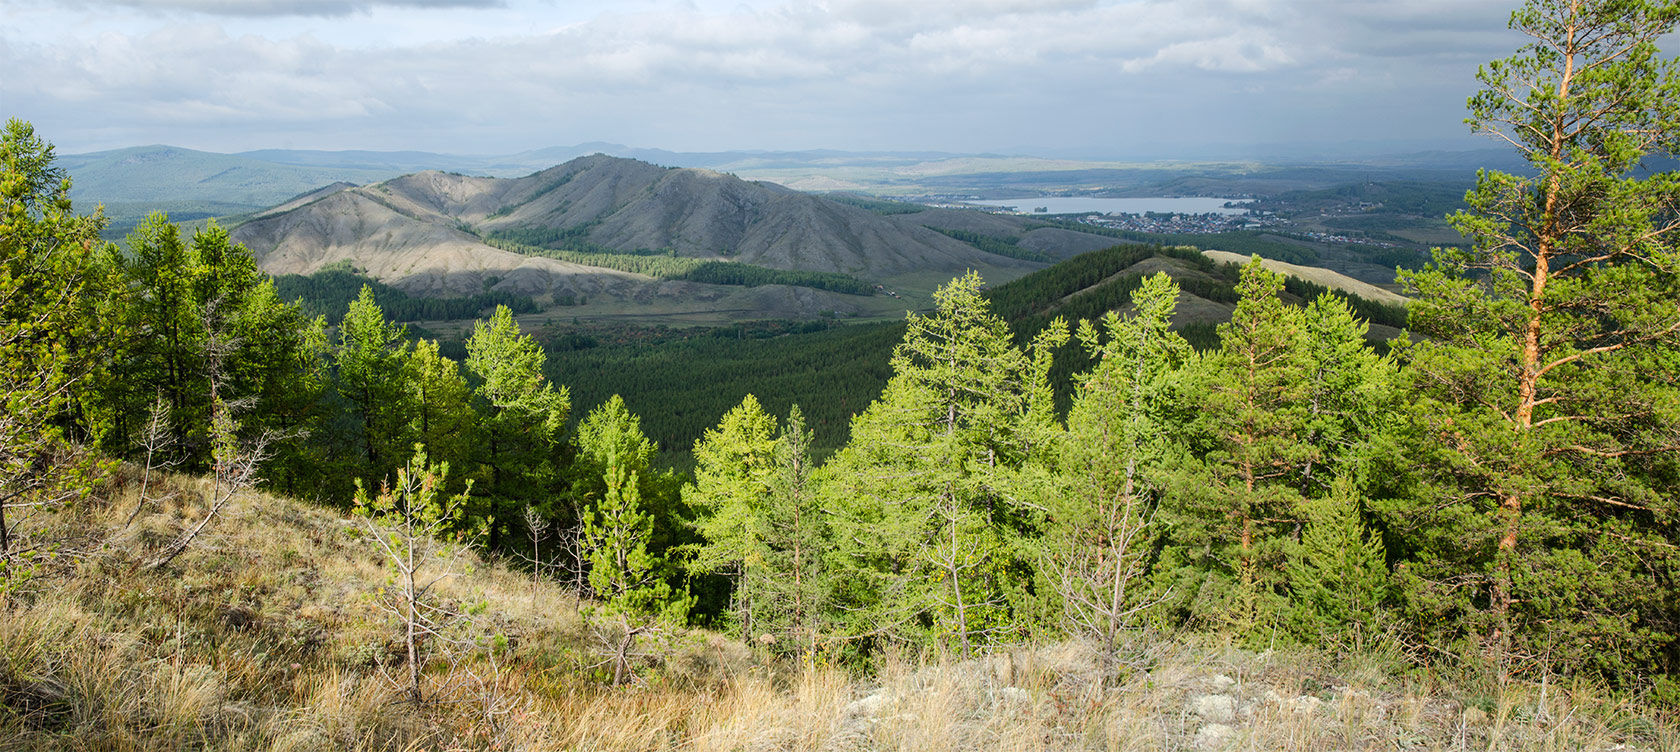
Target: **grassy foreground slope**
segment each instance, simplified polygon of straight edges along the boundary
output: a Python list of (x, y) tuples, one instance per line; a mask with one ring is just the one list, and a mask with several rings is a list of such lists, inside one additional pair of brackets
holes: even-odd
[(197, 544), (161, 571), (147, 571), (141, 563), (202, 513), (206, 481), (180, 477), (152, 483), (147, 495), (168, 496), (128, 521), (139, 494), (131, 473), (71, 510), (30, 521), (37, 538), (58, 540), (64, 554), (24, 588), (0, 595), (0, 750), (790, 750), (1069, 749), (1464, 750), (1675, 749), (1680, 736), (1671, 720), (1584, 682), (1547, 686), (1400, 672), (1404, 659), (1377, 651), (1346, 658), (1311, 652), (1250, 653), (1212, 642), (1139, 635), (1119, 686), (1099, 687), (1095, 658), (1076, 642), (1019, 646), (960, 663), (932, 655), (887, 658), (867, 677), (819, 665), (803, 668), (759, 662), (747, 647), (714, 634), (670, 628), (637, 661), (638, 681), (627, 687), (608, 687), (598, 666), (612, 627), (594, 623), (573, 591), (465, 553), (469, 569), (439, 586), (446, 601), (483, 604), (472, 630), (506, 639), (493, 671), (482, 656), (426, 667), (435, 701), (417, 707), (385, 680), (380, 667), (400, 673), (399, 632), (375, 601), (388, 576), (356, 522), (291, 500), (255, 493), (238, 498)]

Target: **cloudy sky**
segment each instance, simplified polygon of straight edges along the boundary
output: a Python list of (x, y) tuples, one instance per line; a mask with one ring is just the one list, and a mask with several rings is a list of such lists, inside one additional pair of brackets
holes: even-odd
[(1512, 0), (516, 0), (0, 0), (0, 115), (28, 119), (65, 153), (158, 143), (225, 152), (262, 148), (417, 150), (487, 154), (594, 141), (685, 151), (756, 149), (933, 150), (1125, 159), (1236, 157), (1290, 151), (1326, 154), (1482, 147), (1461, 122), (1477, 64), (1513, 53), (1522, 38), (1504, 28)]

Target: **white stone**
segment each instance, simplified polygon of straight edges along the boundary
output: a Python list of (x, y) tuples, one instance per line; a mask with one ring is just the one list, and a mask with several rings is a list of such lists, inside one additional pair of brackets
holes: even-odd
[(1202, 727), (1195, 736), (1194, 743), (1198, 750), (1221, 750), (1230, 742), (1235, 730), (1230, 726), (1218, 723), (1211, 723)]
[(1224, 724), (1234, 721), (1237, 707), (1235, 699), (1228, 695), (1220, 694), (1213, 695), (1200, 695), (1193, 699), (1191, 709), (1203, 720), (1210, 723)]

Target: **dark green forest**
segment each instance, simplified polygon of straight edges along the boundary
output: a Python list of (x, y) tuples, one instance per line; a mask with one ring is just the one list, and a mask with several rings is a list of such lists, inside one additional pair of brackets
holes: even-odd
[[(893, 325), (766, 324), (684, 333), (639, 329), (541, 332), (522, 332), (508, 301), (472, 298), (473, 331), (457, 348), (414, 336), (396, 319), (408, 299), (333, 272), (332, 280), (275, 281), (216, 224), (189, 234), (155, 214), (120, 246), (100, 240), (103, 217), (76, 213), (51, 146), (24, 121), (8, 122), (0, 148), (0, 392), (0, 594), (35, 576), (51, 547), (20, 537), (16, 514), (73, 505), (115, 474), (196, 473), (220, 493), (254, 485), (364, 515), (420, 514), (496, 558), (554, 562), (597, 613), (616, 620), (630, 646), (655, 625), (698, 624), (724, 630), (781, 660), (877, 670), (899, 655), (977, 656), (999, 646), (1077, 639), (1095, 649), (1104, 678), (1124, 676), (1136, 634), (1206, 634), (1257, 649), (1296, 644), (1347, 654), (1384, 642), (1422, 672), (1490, 672), (1503, 680), (1574, 677), (1672, 704), (1680, 697), (1680, 443), (1680, 177), (1637, 169), (1647, 154), (1680, 151), (1680, 66), (1658, 60), (1655, 46), (1680, 13), (1624, 2), (1569, 24), (1549, 23), (1544, 3), (1517, 13), (1532, 33), (1593, 57), (1590, 73), (1560, 63), (1544, 44), (1479, 72), (1470, 123), (1512, 136), (1531, 174), (1483, 171), (1451, 225), (1471, 241), (1399, 276), (1412, 302), (1404, 312), (1287, 281), (1258, 262), (1222, 267), (1187, 249), (1118, 245), (991, 289), (972, 271), (938, 289), (935, 308)], [(1173, 328), (1184, 291), (1233, 309), (1212, 326)], [(692, 258), (612, 254), (674, 276)], [(1216, 242), (1259, 255), (1275, 241), (1243, 233)], [(1410, 330), (1379, 348), (1368, 339), (1373, 322)], [(166, 569), (186, 534), (149, 566)], [(1175, 273), (1125, 274), (1142, 261)], [(1570, 85), (1530, 92), (1533, 78)], [(687, 451), (675, 469), (659, 458)]]
[(875, 286), (844, 273), (782, 270), (729, 261), (720, 261), (678, 256), (672, 251), (649, 251), (625, 252), (603, 248), (580, 240), (587, 232), (587, 224), (562, 230), (499, 231), (484, 239), (487, 244), (516, 253), (547, 257), (569, 262), (670, 279), (715, 284), (753, 287), (770, 284), (801, 286), (853, 295), (875, 295)]
[(365, 285), (370, 288), (376, 301), (389, 318), (400, 322), (471, 319), (485, 315), (499, 306), (506, 306), (516, 314), (536, 313), (543, 309), (529, 296), (497, 291), (489, 291), (465, 297), (445, 298), (411, 296), (399, 289), (360, 274), (348, 262), (324, 268), (310, 275), (278, 275), (273, 278), (280, 299), (298, 302), (306, 316), (325, 316), (329, 325), (337, 326), (351, 303)]

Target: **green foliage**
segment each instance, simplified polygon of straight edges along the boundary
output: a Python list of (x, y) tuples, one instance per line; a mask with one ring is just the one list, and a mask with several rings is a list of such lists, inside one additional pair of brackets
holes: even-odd
[(339, 393), (348, 403), (357, 427), (354, 442), (361, 460), (356, 476), (373, 483), (386, 479), (405, 459), (405, 447), (413, 447), (408, 431), (412, 409), (403, 370), (409, 349), (404, 328), (386, 320), (369, 287), (364, 286), (358, 299), (351, 304), (339, 328), (340, 340), (336, 360)]
[(80, 383), (94, 366), (97, 349), (109, 330), (98, 317), (90, 315), (101, 281), (95, 257), (103, 217), (74, 215), (69, 197), (70, 181), (62, 169), (54, 166), (53, 148), (35, 135), (31, 125), (9, 119), (0, 138), (0, 298), (0, 490), (0, 593), (27, 576), (34, 566), (13, 556), (17, 512), (8, 520), (7, 507), (23, 510), (57, 507), (84, 494), (97, 475), (90, 464), (75, 460), (73, 446), (66, 440), (62, 419)]
[(1044, 263), (1052, 263), (1054, 259), (1042, 253), (1019, 247), (1019, 238), (1013, 236), (1003, 237), (981, 233), (937, 228), (929, 228), (954, 239), (967, 243), (984, 252), (1019, 259)]
[(829, 193), (824, 195), (826, 199), (840, 203), (859, 207), (885, 216), (889, 216), (918, 213), (927, 210), (926, 206), (906, 202), (875, 199), (856, 194), (840, 193)]
[(1068, 632), (1092, 639), (1113, 671), (1126, 634), (1137, 628), (1137, 615), (1150, 604), (1146, 584), (1148, 558), (1155, 548), (1160, 529), (1150, 524), (1166, 486), (1166, 476), (1173, 464), (1185, 461), (1179, 435), (1183, 422), (1179, 384), (1184, 366), (1194, 358), (1188, 343), (1169, 329), (1179, 288), (1164, 272), (1148, 278), (1133, 298), (1133, 314), (1124, 318), (1110, 311), (1097, 326), (1082, 320), (1077, 336), (1096, 366), (1079, 377), (1065, 437), (1049, 456), (1054, 473), (1045, 502), (1049, 519), (1039, 547), (1039, 572), (1057, 601), (1059, 622)]
[(486, 240), (488, 244), (511, 252), (548, 257), (579, 264), (663, 278), (712, 284), (754, 287), (771, 284), (802, 286), (854, 295), (875, 295), (874, 286), (848, 275), (838, 273), (780, 270), (740, 263), (678, 256), (673, 252), (638, 251), (628, 252), (592, 246), (587, 250), (578, 250), (573, 247), (558, 248), (545, 245), (531, 245), (511, 238), (528, 236), (513, 234), (508, 231), (494, 234)]
[(126, 255), (112, 250), (103, 257), (110, 293), (100, 304), (100, 315), (112, 327), (105, 361), (83, 397), (89, 428), (103, 450), (118, 456), (138, 456), (147, 437), (146, 422), (152, 408), (160, 403), (168, 416), (161, 441), (186, 469), (203, 470), (211, 463), (212, 377), (222, 400), (239, 408), (244, 433), (276, 437), (264, 474), (274, 487), (298, 491), (322, 478), (306, 439), (327, 418), (323, 398), (327, 388), (326, 343), (323, 321), (306, 318), (298, 307), (281, 302), (272, 283), (257, 267), (252, 253), (213, 222), (186, 241), (164, 214), (153, 214), (130, 236)]
[(547, 356), (532, 337), (522, 334), (509, 308), (499, 306), (489, 322), (476, 322), (472, 336), (468, 340), (466, 366), (479, 382), (473, 393), (480, 417), (482, 443), (476, 458), (480, 505), (475, 511), (490, 521), (488, 544), (494, 549), (510, 530), (509, 526), (521, 508), (534, 505), (546, 508), (555, 495), (561, 474), (560, 453), (562, 434), (570, 409), (570, 397), (565, 385), (557, 389), (543, 376)]
[(1201, 248), (1211, 248), (1303, 265), (1313, 265), (1319, 260), (1318, 253), (1305, 243), (1292, 241), (1289, 237), (1274, 232), (1247, 230), (1195, 234), (1183, 233), (1150, 233), (1101, 227), (1068, 221), (1039, 219), (1035, 221), (1045, 226), (1051, 226), (1083, 233), (1101, 235), (1132, 243)]
[(1034, 343), (1035, 358), (1015, 347), (1006, 322), (992, 314), (980, 293), (981, 279), (972, 272), (937, 291), (938, 312), (930, 316), (910, 315), (906, 335), (893, 352), (894, 375), (881, 397), (853, 422), (852, 441), (830, 462), (832, 503), (839, 511), (836, 527), (839, 597), (852, 634), (941, 643), (966, 654), (977, 644), (1008, 641), (1026, 627), (1015, 618), (1025, 598), (1027, 564), (1019, 539), (1037, 526), (1036, 511), (1008, 492), (1013, 475), (1034, 448), (1027, 424), (1038, 406), (1050, 350), (1066, 338), (1066, 327), (1053, 328)]
[(410, 406), (406, 434), (424, 446), (431, 447), (434, 455), (463, 464), (470, 461), (477, 449), (479, 436), (477, 416), (472, 407), (472, 394), (456, 362), (441, 355), (436, 340), (422, 340), (414, 343), (403, 364), (403, 381), (408, 392), (402, 400)]
[(625, 408), (623, 401), (615, 397), (594, 410), (580, 423), (577, 434), (580, 463), (591, 478), (581, 495), (581, 543), (588, 561), (590, 586), (608, 613), (630, 620), (663, 619), (681, 623), (691, 603), (672, 589), (667, 576), (670, 565), (653, 548), (656, 506), (648, 503), (653, 489), (650, 464), (657, 447), (640, 432), (639, 419)]
[(1387, 594), (1389, 580), (1385, 549), (1380, 537), (1365, 523), (1359, 490), (1352, 475), (1337, 476), (1328, 495), (1304, 503), (1305, 525), (1299, 544), (1291, 548), (1286, 567), (1292, 599), (1288, 619), (1296, 636), (1320, 645), (1331, 644), (1354, 647), (1362, 640), (1374, 638), (1378, 624), (1376, 615)]
[(768, 412), (784, 412), (804, 396), (823, 395), (807, 410), (813, 455), (825, 456), (845, 443), (851, 418), (878, 396), (890, 373), (888, 362), (893, 345), (902, 337), (904, 323), (833, 326), (768, 322), (716, 330), (619, 328), (590, 330), (589, 335), (562, 335), (567, 342), (591, 345), (550, 359), (546, 370), (552, 381), (568, 385), (578, 405), (599, 404), (620, 391), (660, 446), (690, 448), (725, 413), (750, 393), (756, 396)]
[(424, 667), (457, 637), (453, 633), (468, 620), (468, 614), (447, 604), (433, 589), (439, 582), (457, 573), (449, 569), (453, 545), (470, 540), (472, 536), (461, 530), (471, 483), (458, 495), (446, 495), (448, 463), (430, 464), (423, 445), (415, 445), (413, 456), (397, 470), (393, 481), (382, 482), (378, 494), (369, 497), (359, 478), (356, 483), (355, 512), (370, 521), (365, 527), (391, 573), (386, 587), (380, 591), (382, 609), (396, 618), (402, 637), (408, 679), (403, 683), (410, 700), (417, 705), (424, 702), (423, 683)]
[(823, 565), (823, 553), (833, 547), (822, 497), (815, 484), (810, 439), (799, 405), (794, 405), (776, 442), (765, 482), (768, 490), (761, 516), (763, 568), (765, 575), (759, 583), (755, 623), (758, 631), (776, 638), (772, 649), (781, 654), (814, 657), (829, 619), (828, 608), (829, 579)]
[(1173, 612), (1253, 638), (1275, 624), (1283, 603), (1282, 558), (1290, 533), (1299, 524), (1298, 507), (1302, 496), (1294, 476), (1312, 457), (1306, 438), (1309, 417), (1304, 393), (1307, 377), (1301, 337), (1302, 313), (1279, 300), (1283, 280), (1255, 259), (1241, 270), (1240, 299), (1229, 323), (1220, 326), (1221, 348), (1202, 357), (1195, 375), (1199, 405), (1189, 432), (1201, 461), (1185, 465), (1186, 476), (1166, 515), (1176, 529), (1159, 576), (1176, 590)]
[(697, 512), (696, 527), (704, 541), (689, 564), (693, 572), (728, 572), (734, 580), (735, 613), (743, 636), (754, 637), (760, 629), (754, 618), (765, 582), (775, 574), (766, 569), (766, 545), (763, 516), (769, 490), (768, 481), (775, 444), (776, 420), (764, 412), (757, 401), (750, 393), (741, 404), (724, 415), (716, 429), (708, 431), (694, 446), (694, 482), (683, 489), (684, 502)]
[(735, 262), (706, 261), (668, 278), (701, 283), (753, 287), (772, 284), (798, 286), (832, 291), (850, 295), (871, 296), (876, 293), (875, 286), (851, 276), (839, 273), (779, 270)]
[(363, 287), (371, 288), (373, 297), (387, 317), (394, 321), (453, 320), (473, 318), (504, 304), (517, 314), (537, 313), (542, 310), (530, 297), (502, 291), (490, 291), (469, 296), (452, 298), (412, 297), (401, 290), (355, 272), (348, 264), (324, 268), (310, 275), (279, 275), (273, 278), (280, 299), (298, 302), (305, 314), (325, 316), (330, 325), (337, 326), (349, 304), (357, 298)]
[(1654, 45), (1675, 29), (1680, 3), (1631, 0), (1533, 0), (1511, 15), (1511, 27), (1533, 38), (1515, 56), (1488, 64), (1477, 73), (1484, 88), (1469, 100), (1471, 126), (1510, 143), (1533, 169), (1522, 176), (1484, 170), (1452, 225), (1474, 242), (1469, 248), (1439, 249), (1429, 268), (1402, 276), (1414, 296), (1411, 327), (1429, 338), (1398, 347), (1413, 397), (1407, 446), (1411, 493), (1380, 506), (1386, 524), (1404, 534), (1406, 546), (1398, 573), (1407, 609), (1421, 636), (1440, 648), (1483, 649), (1509, 666), (1588, 671), (1627, 680), (1656, 668), (1675, 671), (1680, 626), (1677, 549), (1680, 490), (1680, 255), (1675, 243), (1680, 174), (1642, 172), (1641, 160), (1680, 149), (1680, 68)]

